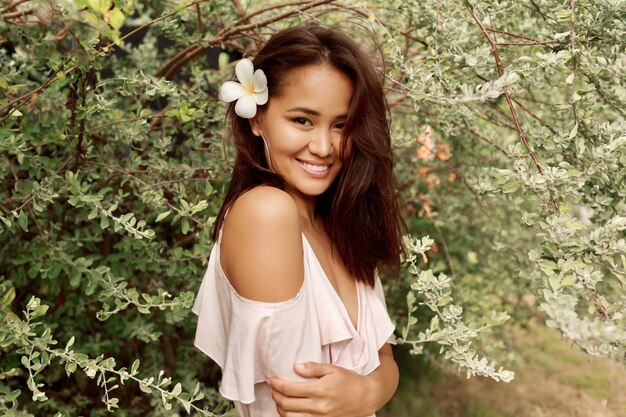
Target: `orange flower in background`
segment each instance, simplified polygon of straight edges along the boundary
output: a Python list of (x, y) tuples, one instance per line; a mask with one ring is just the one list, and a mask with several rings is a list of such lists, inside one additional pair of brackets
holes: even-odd
[(417, 138), (418, 147), (416, 153), (418, 160), (432, 160), (435, 156), (434, 152), (435, 146), (433, 138), (434, 133), (434, 129), (430, 125), (426, 125), (424, 132)]
[(416, 153), (417, 159), (427, 161), (432, 160), (436, 157), (442, 161), (447, 161), (451, 159), (451, 152), (449, 144), (436, 142), (434, 137), (435, 133), (434, 129), (429, 125), (426, 126), (423, 132), (417, 139), (418, 147)]
[[(435, 136), (435, 131), (430, 125), (426, 125), (422, 134), (417, 139), (418, 146), (416, 153), (418, 160), (425, 161), (430, 161), (436, 159), (443, 162), (451, 160), (452, 156), (451, 152), (450, 145), (446, 143), (437, 143)], [(439, 170), (438, 168), (419, 165), (418, 170), (418, 176), (424, 180), (428, 189), (431, 189), (441, 184), (442, 180), (435, 172)], [(454, 182), (456, 175), (451, 172), (448, 177), (448, 182)]]
[(443, 161), (451, 160), (451, 156), (450, 145), (444, 143), (440, 144), (438, 143), (436, 147), (437, 148), (437, 152), (436, 154), (437, 158)]

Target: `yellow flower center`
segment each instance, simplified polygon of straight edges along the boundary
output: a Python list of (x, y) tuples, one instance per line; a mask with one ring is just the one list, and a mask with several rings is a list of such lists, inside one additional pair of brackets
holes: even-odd
[(244, 88), (248, 94), (253, 94), (255, 89), (254, 83), (253, 82), (249, 82), (248, 84), (247, 82), (245, 86), (244, 84)]

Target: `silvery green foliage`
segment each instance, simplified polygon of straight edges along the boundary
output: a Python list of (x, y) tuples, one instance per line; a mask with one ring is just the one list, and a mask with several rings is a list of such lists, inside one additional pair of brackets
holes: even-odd
[[(224, 127), (225, 106), (216, 98), (220, 83), (233, 75), (232, 58), (251, 56), (268, 35), (292, 24), (317, 20), (324, 24), (338, 21), (366, 45), (363, 27), (376, 33), (388, 65), (384, 68), (401, 193), (413, 235), (434, 237), (406, 240), (408, 256), (400, 283), (400, 297), (391, 290), (388, 305), (413, 353), (441, 352), (440, 357), (472, 374), (507, 381), (514, 376), (477, 352), (500, 358), (506, 339), (497, 333), (504, 320), (525, 321), (540, 311), (546, 321), (591, 354), (619, 357), (624, 351), (626, 174), (624, 17), (626, 5), (618, 0), (451, 1), (447, 0), (365, 1), (244, 2), (225, 0), (158, 2), (81, 0), (27, 1), (11, 8), (11, 0), (0, 8), (0, 296), (0, 410), (7, 415), (107, 415), (113, 410), (118, 415), (219, 414), (225, 410), (214, 387), (197, 381), (216, 381), (215, 365), (192, 346), (195, 321), (189, 311), (211, 248), (210, 230), (227, 185), (233, 156)], [(211, 48), (223, 50), (216, 63), (208, 53)], [(89, 380), (100, 390), (84, 390)]]
[[(405, 245), (409, 252), (406, 262), (409, 266), (409, 272), (415, 276), (410, 284), (411, 291), (407, 296), (407, 310), (409, 314), (406, 326), (402, 329), (402, 338), (398, 340), (399, 343), (412, 345), (411, 354), (421, 354), (425, 343), (437, 343), (440, 347), (439, 354), (444, 353), (444, 357), (466, 370), (468, 378), (473, 375), (487, 376), (497, 381), (511, 382), (515, 373), (500, 367), (496, 370), (495, 362), (491, 362), (486, 358), (481, 358), (471, 346), (473, 340), (484, 330), (501, 324), (510, 318), (506, 312), (499, 313), (491, 312), (490, 317), (482, 323), (473, 323), (467, 326), (463, 320), (463, 307), (453, 303), (451, 278), (442, 273), (435, 275), (431, 269), (425, 270), (419, 270), (417, 266), (418, 255), (426, 259), (426, 252), (431, 249), (433, 241), (428, 236), (414, 241), (405, 236)], [(426, 328), (418, 332), (417, 339), (412, 340), (408, 337), (412, 327), (419, 322), (413, 314), (417, 309), (417, 304), (426, 306), (435, 313)], [(416, 304), (418, 298), (425, 300)]]
[[(68, 377), (80, 368), (90, 379), (95, 379), (97, 384), (103, 391), (102, 401), (109, 412), (120, 407), (114, 391), (130, 381), (138, 385), (142, 392), (159, 394), (164, 410), (172, 410), (172, 400), (181, 405), (189, 414), (192, 410), (200, 416), (214, 416), (206, 407), (199, 407), (196, 403), (204, 399), (199, 382), (191, 393), (183, 393), (182, 384), (177, 382), (172, 388), (172, 377), (164, 377), (164, 370), (160, 371), (157, 377), (140, 378), (139, 373), (140, 360), (136, 359), (128, 369), (125, 367), (117, 368), (115, 358), (105, 358), (103, 354), (93, 358), (72, 349), (75, 342), (75, 336), (70, 338), (63, 349), (53, 347), (59, 343), (54, 339), (50, 328), (37, 319), (45, 316), (49, 306), (40, 303), (39, 299), (32, 297), (26, 306), (23, 319), (4, 309), (0, 311), (0, 319), (3, 325), (0, 335), (0, 346), (22, 346), (14, 352), (20, 355), (21, 366), (27, 371), (27, 385), (31, 392), (33, 402), (42, 402), (47, 400), (45, 384), (39, 381), (38, 375), (55, 360), (63, 366)], [(4, 395), (0, 400), (0, 408), (5, 414), (15, 410), (16, 399), (20, 394), (20, 390), (11, 390), (3, 386)], [(3, 301), (9, 301), (15, 292), (9, 291), (3, 295)], [(9, 376), (16, 374), (13, 369), (2, 373)]]
[[(515, 260), (507, 273), (505, 264), (495, 279), (502, 279), (502, 273), (510, 276), (500, 286), (523, 289), (519, 294), (508, 295), (513, 301), (534, 293), (548, 326), (558, 328), (564, 336), (591, 354), (623, 358), (626, 350), (625, 238), (624, 217), (626, 213), (626, 124), (624, 120), (626, 92), (626, 57), (623, 48), (625, 2), (616, 1), (564, 1), (536, 1), (529, 5), (513, 1), (452, 2), (448, 1), (403, 2), (400, 10), (405, 19), (399, 23), (393, 12), (371, 6), (368, 12), (376, 30), (386, 38), (385, 51), (393, 69), (389, 76), (395, 83), (392, 95), (401, 108), (408, 104), (421, 112), (416, 116), (403, 112), (396, 116), (396, 130), (404, 131), (406, 126), (429, 125), (435, 131), (434, 140), (451, 146), (451, 160), (414, 161), (436, 171), (452, 172), (467, 191), (441, 195), (443, 187), (427, 190), (418, 184), (409, 188), (425, 207), (435, 226), (453, 222), (457, 231), (481, 229), (484, 242), (474, 250), (489, 258), (487, 251), (496, 251)], [(459, 210), (474, 210), (475, 216), (459, 216)], [(472, 198), (477, 202), (473, 208), (459, 200)], [(451, 268), (458, 261), (454, 256), (447, 256)], [(509, 230), (506, 237), (498, 228)], [(467, 269), (461, 262), (456, 268)], [(483, 274), (492, 268), (484, 266)]]

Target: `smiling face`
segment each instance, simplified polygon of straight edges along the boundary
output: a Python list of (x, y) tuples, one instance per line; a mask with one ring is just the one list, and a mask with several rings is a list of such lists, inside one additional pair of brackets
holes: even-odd
[(347, 75), (328, 65), (313, 65), (295, 69), (288, 73), (281, 85), (282, 94), (278, 96), (271, 96), (266, 109), (250, 121), (254, 134), (264, 136), (269, 149), (271, 169), (284, 177), (294, 194), (306, 200), (319, 195), (328, 189), (343, 167), (340, 152), (343, 130), (348, 114), (353, 91), (353, 83)]

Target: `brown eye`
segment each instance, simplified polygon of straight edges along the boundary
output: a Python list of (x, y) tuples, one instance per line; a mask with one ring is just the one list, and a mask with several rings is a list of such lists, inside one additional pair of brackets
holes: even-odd
[(334, 126), (336, 128), (334, 129), (338, 129), (341, 130), (345, 128), (346, 123), (345, 122), (342, 122), (338, 123)]
[(294, 123), (305, 126), (310, 126), (311, 124), (311, 123), (308, 119), (301, 117), (297, 117), (292, 119)]

